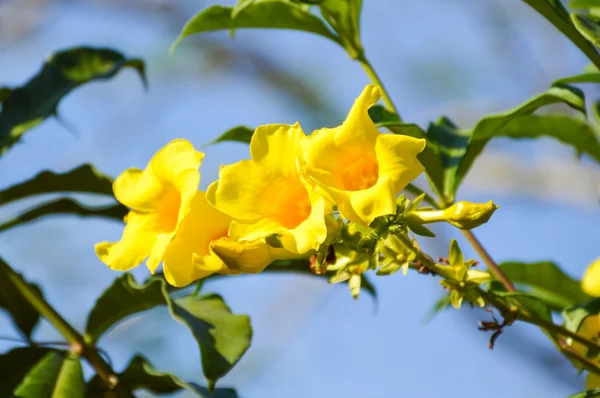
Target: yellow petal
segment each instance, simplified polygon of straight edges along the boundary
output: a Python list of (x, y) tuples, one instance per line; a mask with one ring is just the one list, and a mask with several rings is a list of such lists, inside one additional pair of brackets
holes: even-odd
[(230, 228), (230, 236), (234, 241), (250, 242), (263, 239), (272, 234), (281, 234), (285, 249), (297, 253), (304, 252), (317, 248), (327, 236), (325, 218), (326, 209), (331, 213), (331, 207), (326, 207), (322, 198), (311, 193), (299, 171), (296, 162), (300, 143), (306, 138), (299, 125), (268, 125), (257, 128), (250, 143), (251, 160), (245, 160), (232, 165), (224, 166), (220, 169), (219, 180), (208, 187), (207, 198), (216, 208), (235, 219)]
[(145, 170), (133, 168), (126, 170), (116, 179), (113, 185), (115, 196), (121, 203), (135, 210), (146, 212), (160, 210), (161, 204), (165, 202), (177, 202), (177, 194), (174, 186), (181, 173), (192, 171), (199, 174), (198, 169), (205, 154), (195, 150), (192, 144), (185, 140), (179, 139), (171, 142), (157, 152), (150, 161)]
[(583, 291), (589, 295), (596, 297), (600, 297), (600, 258), (598, 258), (589, 266), (584, 275), (582, 281), (582, 287)]
[(263, 241), (246, 242), (242, 243), (232, 241), (230, 238), (222, 238), (212, 242), (210, 246), (212, 250), (224, 263), (230, 269), (238, 272), (249, 273), (259, 273), (274, 260), (269, 246)]
[(425, 148), (425, 140), (397, 135), (381, 134), (368, 115), (368, 109), (380, 98), (380, 89), (376, 86), (368, 85), (356, 101), (344, 123), (336, 128), (318, 130), (301, 144), (301, 156), (298, 163), (306, 177), (315, 186), (315, 190), (337, 204), (342, 216), (367, 227), (376, 217), (394, 213), (396, 208), (396, 197), (407, 184), (418, 176), (424, 169), (415, 156)]
[(96, 244), (95, 249), (96, 253), (100, 260), (113, 270), (124, 271), (130, 270), (143, 262), (145, 258), (149, 256), (157, 239), (157, 219), (151, 214), (143, 214), (132, 211), (127, 214), (127, 221), (120, 241), (115, 243), (103, 242)]
[(198, 191), (192, 200), (188, 214), (182, 221), (174, 238), (167, 246), (163, 257), (165, 274), (169, 283), (175, 286), (184, 286), (198, 279), (218, 271), (223, 266), (221, 265), (201, 269), (194, 264), (194, 256), (202, 258), (210, 255), (210, 242), (228, 235), (227, 234), (231, 218), (217, 210), (207, 202), (204, 192)]

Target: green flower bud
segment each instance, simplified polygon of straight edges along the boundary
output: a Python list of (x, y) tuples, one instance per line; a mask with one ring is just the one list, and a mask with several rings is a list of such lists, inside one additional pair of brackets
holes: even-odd
[(461, 201), (444, 210), (422, 210), (410, 211), (404, 215), (404, 219), (409, 224), (418, 225), (439, 222), (446, 222), (464, 230), (469, 230), (477, 227), (487, 222), (498, 207), (491, 201), (481, 204)]

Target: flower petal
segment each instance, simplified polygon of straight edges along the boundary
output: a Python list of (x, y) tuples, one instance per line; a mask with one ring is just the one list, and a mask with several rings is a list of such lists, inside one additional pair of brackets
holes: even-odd
[(204, 157), (204, 153), (195, 150), (194, 146), (189, 141), (182, 139), (177, 139), (170, 142), (156, 153), (150, 161), (147, 168), (156, 178), (159, 181), (165, 183), (173, 183), (176, 179), (178, 175), (187, 170), (198, 170)]
[(379, 167), (379, 175), (384, 177), (393, 182), (396, 193), (400, 192), (412, 181), (420, 175), (424, 168), (417, 159), (417, 155), (424, 150), (426, 144), (426, 140), (401, 135), (385, 134), (380, 134), (376, 142), (375, 150)]
[(232, 241), (230, 238), (222, 238), (211, 242), (210, 249), (219, 257), (228, 268), (234, 271), (242, 273), (259, 273), (274, 260), (269, 246), (263, 241), (246, 242), (242, 243)]
[(112, 243), (107, 242), (103, 242), (96, 244), (95, 249), (96, 253), (100, 260), (113, 270), (124, 271), (130, 270), (143, 262), (145, 258), (149, 256), (156, 242), (156, 237), (157, 219), (151, 214), (145, 214), (132, 211), (126, 216), (126, 224), (120, 241)]
[(589, 295), (596, 297), (600, 297), (600, 258), (598, 258), (589, 266), (584, 275), (582, 281), (582, 290)]

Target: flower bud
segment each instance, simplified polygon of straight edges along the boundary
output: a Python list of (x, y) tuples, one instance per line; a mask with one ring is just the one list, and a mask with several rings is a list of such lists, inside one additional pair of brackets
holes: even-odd
[(412, 211), (404, 215), (405, 220), (410, 224), (414, 224), (418, 225), (439, 222), (446, 222), (464, 230), (469, 230), (477, 227), (487, 222), (498, 207), (498, 206), (491, 201), (482, 204), (478, 203), (473, 203), (465, 201), (461, 201), (444, 210), (434, 210)]

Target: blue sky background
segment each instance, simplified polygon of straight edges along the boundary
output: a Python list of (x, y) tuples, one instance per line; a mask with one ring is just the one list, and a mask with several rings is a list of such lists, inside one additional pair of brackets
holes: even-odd
[[(239, 31), (231, 41), (225, 31), (207, 35), (205, 41), (190, 39), (170, 58), (167, 50), (185, 19), (213, 2), (184, 0), (176, 3), (140, 0), (125, 2), (6, 0), (0, 3), (0, 85), (19, 85), (28, 79), (52, 51), (76, 45), (109, 46), (147, 61), (150, 89), (146, 93), (134, 73), (126, 70), (110, 81), (86, 85), (66, 98), (58, 110), (75, 134), (53, 119), (26, 135), (24, 141), (0, 159), (0, 188), (12, 185), (45, 169), (65, 171), (88, 161), (112, 177), (131, 166), (143, 167), (154, 152), (173, 138), (185, 137), (199, 147), (232, 126), (300, 122), (305, 131), (338, 124), (368, 80), (359, 65), (328, 40), (302, 32)], [(311, 397), (385, 398), (395, 396), (443, 397), (565, 397), (583, 388), (583, 381), (537, 330), (521, 323), (508, 329), (492, 352), (486, 348), (490, 336), (477, 330), (477, 321), (488, 316), (476, 310), (447, 311), (426, 322), (427, 313), (443, 291), (434, 279), (416, 274), (373, 277), (379, 296), (377, 304), (365, 293), (355, 302), (345, 286), (330, 286), (315, 278), (292, 275), (261, 275), (208, 282), (205, 290), (221, 293), (235, 312), (251, 314), (254, 331), (253, 345), (243, 359), (219, 384), (236, 387), (242, 398)], [(583, 56), (548, 23), (522, 2), (501, 0), (385, 0), (364, 2), (363, 41), (369, 57), (385, 82), (405, 120), (424, 126), (444, 113), (466, 128), (487, 113), (505, 110), (546, 89), (557, 78), (578, 73), (587, 64)], [(496, 260), (555, 260), (577, 278), (598, 255), (598, 168), (590, 160), (576, 161), (571, 150), (548, 140), (521, 142), (498, 140), (475, 166), (459, 195), (459, 199), (496, 202), (501, 206), (491, 221), (476, 232)], [(122, 226), (113, 222), (72, 217), (49, 218), (0, 234), (0, 253), (13, 266), (44, 287), (45, 296), (77, 327), (84, 327), (87, 312), (99, 295), (117, 275), (97, 260), (92, 247), (97, 241), (118, 239)], [(163, 309), (153, 310), (119, 325), (100, 342), (119, 370), (135, 352), (143, 352), (159, 370), (172, 371), (186, 381), (201, 381), (199, 358), (192, 336)], [(223, 144), (207, 148), (201, 183), (203, 189), (216, 178), (218, 166), (248, 157), (246, 145)], [(292, 74), (313, 100), (299, 101), (292, 91), (261, 77), (261, 65)], [(438, 226), (439, 239), (422, 241), (433, 256), (444, 255), (449, 241), (458, 231)], [(57, 340), (60, 336), (44, 322), (35, 333), (36, 340)], [(15, 203), (0, 210), (0, 220), (33, 203)], [(0, 336), (15, 336), (6, 317), (0, 316)], [(19, 22), (32, 28), (17, 35), (9, 29)], [(148, 270), (141, 266), (133, 273), (142, 281)], [(0, 351), (11, 346), (0, 340)], [(228, 54), (247, 54), (231, 60)]]

